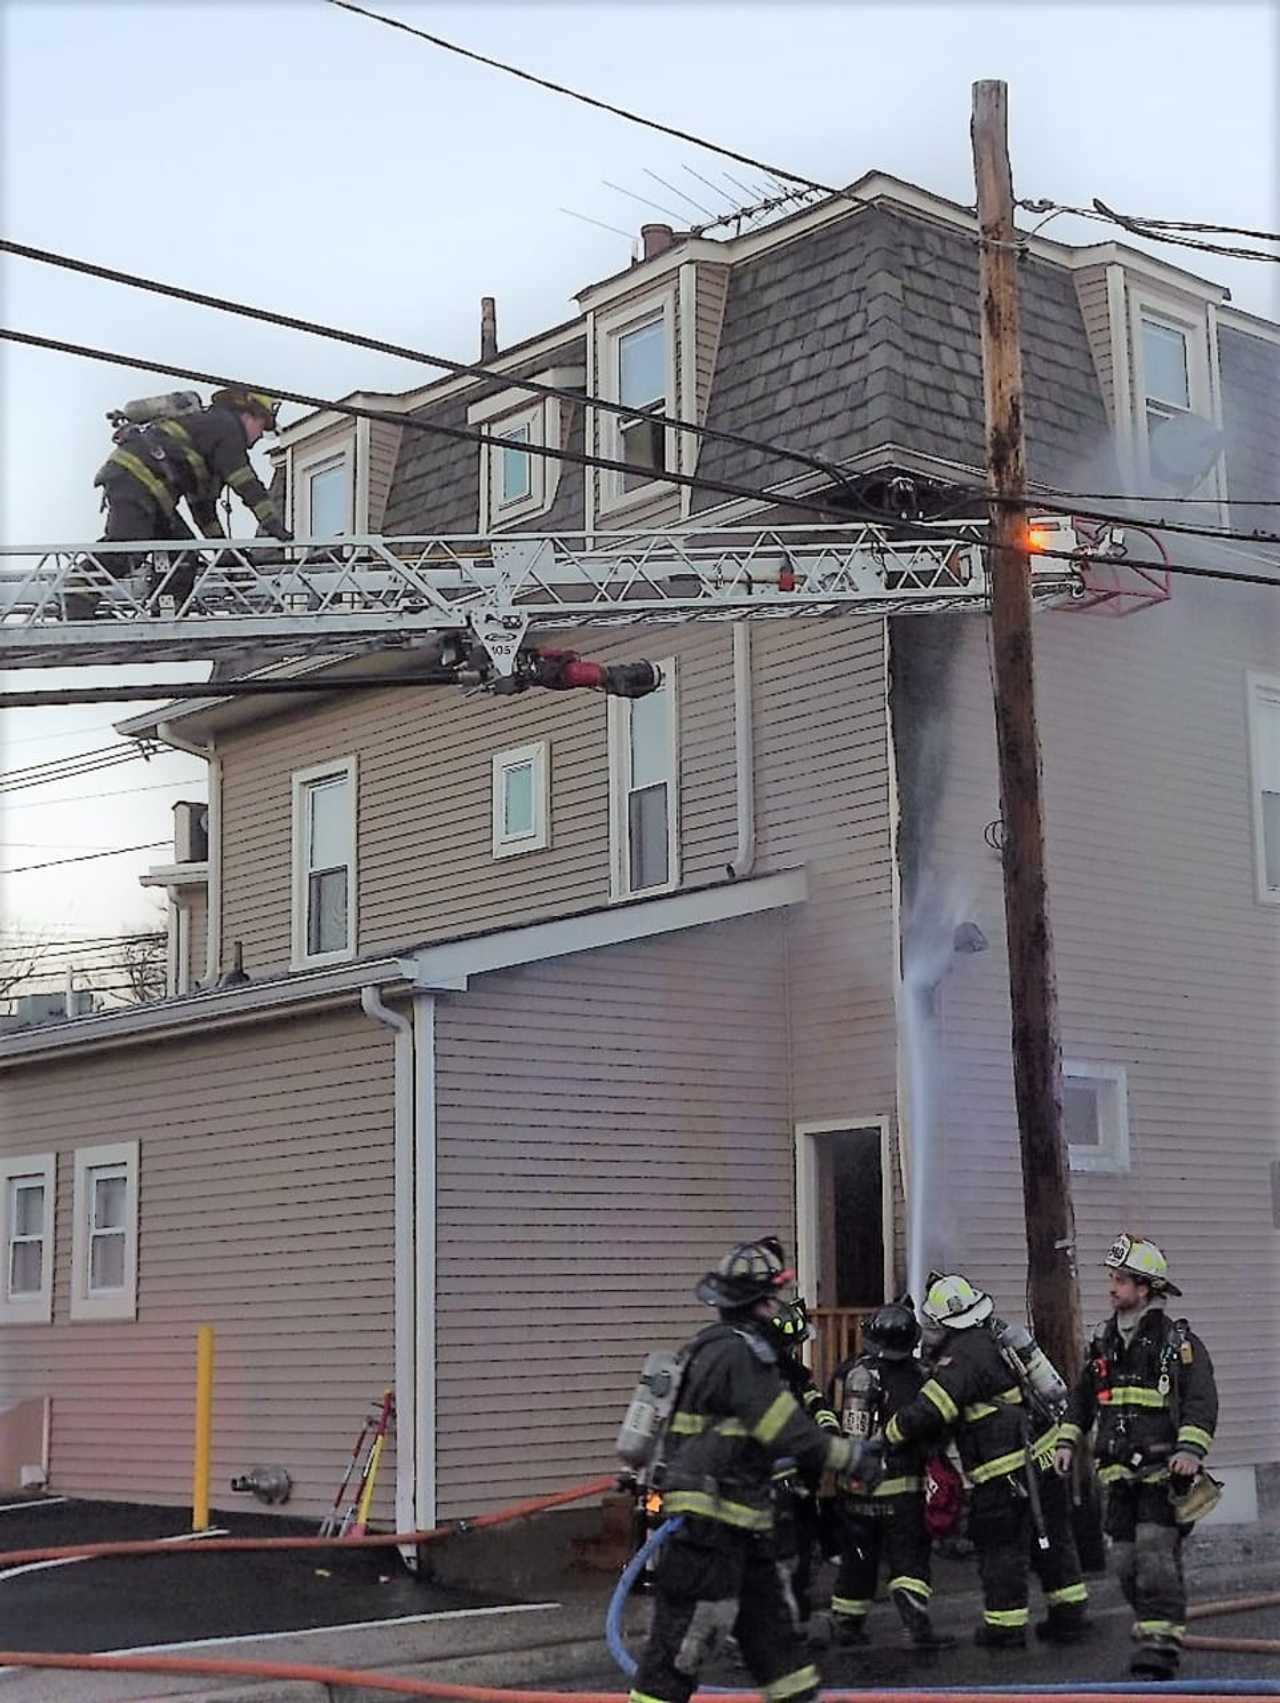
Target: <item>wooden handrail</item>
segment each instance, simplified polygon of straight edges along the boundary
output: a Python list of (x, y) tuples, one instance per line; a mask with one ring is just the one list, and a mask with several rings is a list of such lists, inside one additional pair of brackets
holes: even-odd
[(814, 1328), (814, 1337), (810, 1345), (812, 1374), (819, 1387), (825, 1391), (832, 1376), (841, 1362), (860, 1351), (863, 1321), (878, 1309), (872, 1307), (858, 1308), (816, 1307), (809, 1310), (809, 1316)]

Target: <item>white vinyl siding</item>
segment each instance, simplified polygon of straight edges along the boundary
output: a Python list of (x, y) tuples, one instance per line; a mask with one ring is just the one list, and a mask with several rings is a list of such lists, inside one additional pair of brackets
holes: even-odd
[(1255, 849), (1257, 896), (1262, 903), (1280, 904), (1280, 677), (1251, 672), (1247, 677), (1250, 750), (1251, 798)]
[(679, 883), (679, 753), (678, 712), (674, 658), (659, 663), (664, 682), (658, 690), (638, 699), (609, 698), (610, 829), (611, 833), (612, 897), (618, 899), (673, 890)]
[(293, 923), (292, 962), (298, 968), (335, 962), (354, 955), (356, 938), (356, 828), (356, 758), (352, 755), (341, 762), (301, 771), (293, 775)]
[(48, 1324), (52, 1315), (53, 1238), (56, 1162), (53, 1154), (0, 1158), (0, 1251), (4, 1262), (0, 1285), (0, 1324)]
[(545, 849), (549, 843), (550, 828), (549, 797), (549, 749), (547, 740), (495, 753), (492, 766), (492, 854), (496, 858)]
[(75, 1150), (73, 1210), (71, 1316), (73, 1320), (131, 1320), (136, 1318), (139, 1164), (139, 1144), (136, 1140)]

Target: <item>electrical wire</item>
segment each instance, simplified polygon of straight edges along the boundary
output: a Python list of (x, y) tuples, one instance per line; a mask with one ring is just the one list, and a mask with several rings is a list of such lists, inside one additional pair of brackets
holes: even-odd
[(172, 844), (168, 839), (131, 846), (118, 848), (110, 851), (87, 854), (80, 856), (9, 869), (0, 869), (0, 876), (7, 877), (18, 874), (90, 861), (148, 850), (153, 850)]
[(1175, 245), (1222, 257), (1275, 263), (1280, 261), (1280, 255), (1232, 245), (1217, 244), (1168, 233), (1177, 230), (1215, 232), (1247, 236), (1266, 241), (1280, 242), (1280, 234), (1243, 228), (1175, 221), (1147, 220), (1119, 213), (1096, 197), (1090, 208), (1059, 205), (1047, 198), (1035, 200), (1023, 198), (1015, 200), (1014, 205), (1032, 213), (1047, 213), (1050, 218), (1065, 214), (1114, 225), (1131, 233), (1153, 241)]
[[(504, 387), (585, 406), (628, 419), (636, 418), (636, 411), (623, 403), (530, 379), (517, 379), (481, 364), (459, 362), (432, 353), (182, 287), (0, 238), (0, 251), (40, 263), (288, 329), (436, 367), (455, 375), (500, 382)], [(844, 484), (848, 476), (834, 463), (748, 436), (682, 420), (669, 414), (645, 412), (644, 418), (666, 428), (797, 463)]]
[(75, 803), (128, 796), (158, 790), (173, 791), (184, 788), (195, 788), (204, 786), (207, 780), (204, 776), (197, 775), (188, 780), (147, 784), (137, 787), (94, 792), (57, 799), (29, 802), (25, 800), (12, 808), (26, 810), (41, 808), (59, 808)]

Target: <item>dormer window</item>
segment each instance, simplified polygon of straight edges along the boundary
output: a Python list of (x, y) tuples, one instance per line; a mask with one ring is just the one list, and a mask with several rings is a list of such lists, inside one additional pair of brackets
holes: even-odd
[(1149, 433), (1154, 426), (1176, 414), (1192, 412), (1186, 330), (1180, 327), (1144, 313), (1141, 322), (1143, 368), (1145, 383), (1145, 409)]
[(531, 424), (527, 422), (499, 433), (505, 443), (497, 459), (498, 510), (528, 499), (532, 493), (531, 456), (517, 446), (531, 441)]
[(668, 290), (654, 298), (614, 310), (596, 321), (596, 366), (602, 398), (621, 403), (635, 413), (597, 415), (600, 451), (606, 458), (629, 463), (629, 471), (604, 470), (599, 477), (599, 510), (602, 514), (650, 499), (659, 490), (654, 477), (678, 466), (677, 434), (654, 417), (678, 414), (675, 347), (675, 291)]
[[(1211, 305), (1131, 275), (1127, 285), (1133, 433), (1138, 474), (1148, 477), (1155, 488), (1177, 489), (1178, 494), (1221, 498), (1221, 460), (1213, 461), (1213, 429), (1221, 425)], [(1196, 478), (1194, 466), (1188, 476), (1182, 473), (1198, 422), (1202, 422), (1206, 446), (1203, 476)], [(1161, 437), (1168, 422), (1187, 421), (1187, 433), (1176, 432), (1177, 452), (1165, 458), (1161, 454)]]
[[(618, 401), (637, 408), (637, 418), (618, 417), (619, 458), (657, 473), (667, 469), (665, 429), (648, 416), (668, 413), (666, 328), (665, 317), (660, 311), (656, 319), (616, 337)], [(626, 494), (650, 482), (651, 472), (622, 474), (622, 489)]]
[(293, 451), (292, 480), (292, 529), (298, 538), (331, 540), (354, 532), (355, 480), (355, 448), (352, 439), (335, 445), (331, 436), (328, 445), (305, 452), (300, 446)]
[[(479, 475), (479, 531), (484, 533), (527, 521), (550, 510), (557, 496), (562, 462), (531, 452), (525, 446), (562, 447), (562, 429), (571, 405), (557, 398), (531, 398), (529, 393), (514, 386), (468, 406), (467, 425), (485, 430), (491, 440), (481, 445)], [(538, 382), (564, 389), (576, 389), (586, 382), (583, 368), (552, 368), (537, 374)]]

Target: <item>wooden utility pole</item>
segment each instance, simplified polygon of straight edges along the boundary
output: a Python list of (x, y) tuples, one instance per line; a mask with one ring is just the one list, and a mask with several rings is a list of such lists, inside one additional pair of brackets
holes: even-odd
[(1074, 1376), (1083, 1352), (1074, 1253), (1074, 1217), (1062, 1120), (1062, 1075), (1052, 937), (1048, 910), (1039, 741), (1035, 708), (1030, 570), (1024, 509), (1017, 503), (1025, 491), (1025, 452), (1012, 185), (1007, 143), (1007, 87), (1002, 81), (980, 81), (973, 86), (972, 140), (980, 231), (979, 264), (987, 471), (990, 505), (992, 628), (996, 733), (1004, 830), (1003, 869), (1012, 1017), (1012, 1057), (1021, 1152), (1032, 1323), (1039, 1343), (1068, 1381)]

